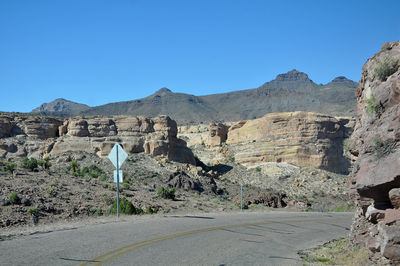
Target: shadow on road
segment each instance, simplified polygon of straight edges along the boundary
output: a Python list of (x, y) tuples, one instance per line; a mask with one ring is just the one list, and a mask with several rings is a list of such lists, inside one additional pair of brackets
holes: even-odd
[(164, 217), (179, 218), (188, 218), (203, 219), (215, 219), (214, 217), (200, 216), (191, 216), (185, 215), (187, 216), (164, 216)]
[(59, 259), (67, 261), (83, 262), (94, 262), (92, 263), (97, 262), (101, 262), (96, 260), (89, 260), (79, 259), (65, 258), (61, 258), (63, 257), (59, 258)]

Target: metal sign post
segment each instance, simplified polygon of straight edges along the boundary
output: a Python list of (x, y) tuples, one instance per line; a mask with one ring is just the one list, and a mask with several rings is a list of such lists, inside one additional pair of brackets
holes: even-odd
[(112, 149), (108, 157), (116, 168), (116, 182), (115, 179), (115, 174), (114, 176), (114, 180), (117, 184), (117, 214), (118, 218), (120, 214), (119, 205), (119, 192), (120, 174), (122, 180), (122, 176), (119, 169), (128, 156), (126, 152), (123, 149), (117, 142)]
[(116, 151), (116, 155), (117, 167), (116, 166), (117, 174), (117, 216), (118, 218), (120, 214), (119, 203), (119, 157), (118, 150), (119, 150), (117, 147)]
[(241, 212), (243, 209), (243, 184), (241, 184)]

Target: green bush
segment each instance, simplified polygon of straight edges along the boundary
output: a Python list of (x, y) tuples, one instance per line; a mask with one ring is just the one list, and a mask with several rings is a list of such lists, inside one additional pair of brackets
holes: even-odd
[(4, 168), (7, 173), (14, 174), (16, 166), (17, 166), (16, 163), (11, 162), (11, 163), (6, 164)]
[(371, 94), (370, 98), (368, 98), (366, 102), (367, 106), (367, 112), (370, 114), (377, 113), (378, 111), (378, 105), (376, 104), (376, 100), (374, 94)]
[(70, 167), (71, 168), (69, 168), (71, 172), (71, 173), (75, 173), (75, 172), (79, 171), (79, 165), (77, 161), (73, 160), (72, 162), (71, 160)]
[(32, 171), (37, 171), (38, 165), (38, 161), (34, 158), (24, 158), (24, 159), (21, 164), (21, 167), (27, 169), (31, 170)]
[(381, 81), (386, 81), (388, 77), (397, 71), (398, 67), (398, 62), (394, 60), (386, 59), (374, 70), (374, 77), (378, 78)]
[(12, 192), (9, 196), (9, 200), (11, 204), (19, 204), (21, 200), (17, 193), (16, 192)]
[(50, 169), (51, 165), (50, 160), (50, 158), (48, 157), (43, 158), (45, 159), (37, 160), (38, 165), (43, 169), (47, 169), (46, 170)]
[(159, 198), (160, 197), (165, 199), (169, 199), (174, 200), (175, 198), (175, 188), (169, 188), (159, 187), (158, 190), (157, 194)]
[[(128, 214), (130, 215), (135, 214), (139, 214), (141, 213), (140, 210), (135, 208), (133, 204), (124, 197), (120, 199), (119, 205), (119, 209), (121, 214)], [(114, 214), (118, 213), (117, 212), (117, 198), (115, 198), (113, 207), (112, 212)]]
[(29, 215), (38, 216), (39, 213), (38, 209), (34, 207), (30, 207), (27, 212)]
[(91, 165), (91, 166), (83, 168), (81, 172), (82, 177), (83, 176), (87, 174), (89, 177), (93, 178), (97, 178), (104, 174), (104, 171), (95, 165)]
[(256, 167), (256, 171), (259, 172), (261, 172), (262, 168), (261, 170), (261, 167)]
[(149, 205), (146, 209), (146, 214), (152, 214), (157, 213), (157, 209), (152, 207)]

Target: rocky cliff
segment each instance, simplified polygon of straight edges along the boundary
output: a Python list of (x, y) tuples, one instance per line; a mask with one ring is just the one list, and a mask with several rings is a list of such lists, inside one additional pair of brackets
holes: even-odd
[(115, 142), (119, 142), (128, 153), (145, 152), (154, 156), (162, 156), (174, 161), (195, 164), (194, 154), (186, 147), (186, 142), (177, 137), (177, 124), (167, 116), (161, 116), (153, 118), (121, 116), (114, 117), (73, 118), (66, 120), (46, 117), (32, 116), (25, 116), (5, 113), (0, 115), (0, 157), (20, 157), (29, 156), (40, 157), (70, 151), (83, 151), (101, 156), (107, 156)]
[(400, 262), (400, 206), (399, 202), (400, 194), (400, 150), (398, 142), (400, 141), (400, 71), (398, 66), (400, 58), (400, 41), (383, 44), (381, 51), (368, 60), (363, 67), (361, 79), (356, 93), (358, 113), (354, 132), (350, 140), (350, 151), (357, 159), (350, 180), (351, 192), (357, 203), (358, 207), (352, 227), (352, 237), (355, 242), (365, 245), (373, 252), (380, 254), (389, 259)]
[(240, 122), (232, 126), (229, 131), (226, 143), (232, 146), (235, 151), (235, 161), (244, 165), (258, 165), (265, 162), (284, 162), (299, 166), (311, 166), (317, 168), (338, 172), (346, 172), (349, 167), (349, 162), (343, 155), (343, 141), (348, 135), (346, 126), (350, 121), (350, 119), (343, 119), (339, 120), (333, 117), (316, 113), (302, 112), (292, 112), (290, 113), (278, 113), (270, 114), (258, 119)]
[(346, 117), (335, 117), (309, 112), (287, 112), (269, 114), (259, 119), (247, 120), (229, 124), (213, 123), (207, 128), (205, 125), (180, 127), (180, 136), (186, 140), (188, 144), (198, 152), (197, 156), (205, 163), (214, 164), (222, 163), (224, 159), (232, 160), (249, 168), (264, 167), (268, 168), (271, 162), (278, 163), (287, 163), (301, 167), (308, 166), (327, 170), (339, 173), (347, 173), (350, 165), (348, 160), (343, 154), (343, 143), (351, 134), (354, 124), (354, 119)]

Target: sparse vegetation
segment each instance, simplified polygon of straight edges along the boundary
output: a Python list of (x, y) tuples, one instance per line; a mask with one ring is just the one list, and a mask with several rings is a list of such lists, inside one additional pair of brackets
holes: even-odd
[[(121, 215), (122, 214), (126, 214), (130, 215), (135, 214), (142, 214), (143, 212), (144, 211), (140, 208), (135, 208), (135, 206), (129, 201), (124, 197), (122, 197), (119, 203), (119, 207)], [(115, 214), (117, 213), (117, 199), (115, 198), (114, 204), (113, 206), (112, 213)]]
[(152, 207), (152, 206), (149, 205), (146, 209), (146, 214), (152, 214), (157, 213), (157, 209)]
[(374, 77), (378, 78), (381, 81), (386, 81), (388, 77), (397, 71), (398, 67), (398, 61), (392, 60), (387, 58), (382, 62), (380, 63), (378, 67), (374, 70)]
[(162, 197), (160, 198), (175, 200), (175, 188), (169, 188), (159, 187), (157, 193), (158, 197)]
[(21, 163), (21, 167), (32, 171), (37, 171), (38, 165), (38, 161), (34, 158), (24, 158), (24, 159)]
[(259, 172), (261, 172), (262, 168), (261, 170), (261, 167), (256, 167), (256, 171)]
[(4, 168), (5, 171), (10, 174), (14, 174), (15, 172), (15, 171), (17, 164), (13, 162), (9, 162), (11, 163), (7, 163)]
[(361, 265), (367, 265), (368, 259), (368, 252), (367, 248), (359, 247), (361, 246), (351, 244), (349, 240), (342, 238), (342, 239), (331, 241), (327, 243), (320, 247), (313, 249), (299, 252), (300, 255), (305, 262), (314, 263), (316, 262), (323, 265), (348, 265), (352, 266)]
[(378, 113), (378, 106), (376, 102), (376, 100), (374, 94), (370, 94), (372, 95), (368, 98), (366, 102), (367, 106), (367, 112), (370, 114)]
[(43, 169), (45, 170), (49, 170), (52, 164), (51, 165), (50, 158), (48, 157), (44, 157), (46, 158), (37, 161), (38, 165)]
[(381, 158), (386, 156), (394, 151), (396, 144), (396, 142), (388, 142), (384, 143), (379, 137), (375, 136), (373, 139), (373, 148), (376, 154), (377, 159), (378, 158)]
[(35, 207), (30, 207), (27, 212), (28, 214), (34, 216), (38, 216), (39, 212), (39, 210)]
[(11, 204), (19, 204), (21, 200), (17, 193), (16, 192), (12, 192), (9, 196), (9, 200)]

